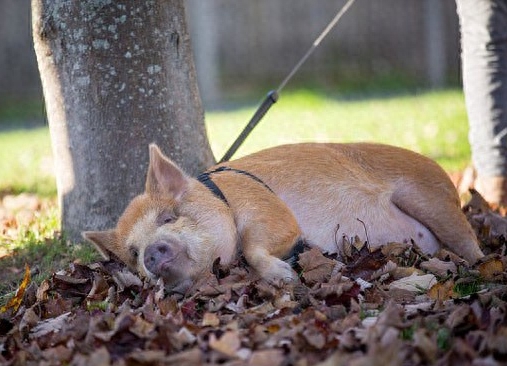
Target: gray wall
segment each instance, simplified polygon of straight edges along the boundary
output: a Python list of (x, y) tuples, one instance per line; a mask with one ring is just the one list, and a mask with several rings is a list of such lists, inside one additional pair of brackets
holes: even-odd
[[(321, 45), (289, 86), (307, 82), (328, 87), (352, 80), (368, 80), (384, 76), (402, 76), (429, 86), (444, 86), (447, 81), (459, 79), (459, 32), (454, 0), (357, 0), (349, 12)], [(268, 85), (273, 88), (277, 86), (343, 4), (346, 0), (254, 0), (187, 0), (187, 7), (202, 97), (209, 103), (223, 100), (232, 95)], [(0, 103), (7, 98), (41, 98), (40, 86), (31, 40), (30, 17), (30, 0), (0, 0)]]
[[(365, 80), (387, 76), (405, 77), (427, 86), (443, 86), (450, 80), (459, 80), (459, 29), (454, 0), (357, 0), (348, 12), (315, 52), (293, 82), (310, 82), (331, 87), (353, 79)], [(200, 75), (200, 82), (205, 96), (222, 91), (240, 91), (254, 83), (277, 86), (346, 1), (342, 0), (276, 0), (239, 1), (235, 0), (206, 0), (206, 7), (201, 6), (203, 0), (187, 0), (191, 23), (198, 70), (208, 69)]]
[(26, 0), (0, 0), (0, 103), (6, 98), (13, 99), (38, 97), (41, 92), (40, 82), (31, 38), (30, 9), (30, 1)]

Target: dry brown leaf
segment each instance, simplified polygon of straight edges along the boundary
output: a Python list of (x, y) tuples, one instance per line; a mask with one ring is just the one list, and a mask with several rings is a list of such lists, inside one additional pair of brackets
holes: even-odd
[(496, 257), (492, 257), (479, 264), (477, 268), (479, 271), (482, 278), (486, 280), (494, 280), (503, 275), (505, 271), (504, 264), (500, 258)]
[(409, 267), (397, 266), (390, 271), (391, 275), (394, 280), (398, 280), (404, 278), (409, 277), (413, 275), (421, 275), (424, 273), (423, 272), (413, 267)]
[(30, 338), (35, 339), (46, 335), (52, 332), (58, 332), (63, 329), (66, 324), (71, 316), (71, 312), (67, 312), (55, 318), (51, 318), (43, 321), (37, 324), (37, 326), (33, 327), (30, 334)]
[(12, 313), (14, 313), (18, 310), (22, 303), (26, 288), (27, 288), (31, 280), (30, 267), (26, 263), (24, 277), (19, 287), (16, 291), (14, 296), (10, 299), (6, 305), (0, 308), (0, 314), (7, 312), (8, 310), (12, 310)]
[(254, 351), (251, 356), (249, 360), (248, 365), (255, 366), (277, 366), (282, 364), (285, 358), (282, 350), (278, 349), (270, 349), (264, 350)]
[(384, 255), (385, 256), (389, 258), (391, 257), (395, 257), (395, 258), (400, 256), (408, 250), (411, 249), (412, 245), (408, 243), (390, 242), (392, 243), (388, 243), (380, 248), (381, 251)]
[(133, 352), (128, 355), (127, 360), (127, 364), (144, 365), (156, 365), (165, 364), (166, 358), (165, 352), (160, 350), (145, 350), (142, 352)]
[(438, 348), (436, 340), (436, 337), (432, 337), (427, 330), (423, 329), (417, 329), (414, 334), (414, 346), (416, 350), (422, 357), (424, 362), (430, 364), (434, 364), (437, 357)]
[(176, 366), (180, 365), (191, 366), (200, 366), (204, 364), (203, 359), (203, 353), (197, 346), (188, 350), (173, 354), (172, 354), (166, 358), (165, 363), (167, 365), (172, 365)]
[(420, 275), (414, 273), (409, 276), (392, 282), (389, 286), (389, 290), (396, 289), (400, 289), (409, 291), (413, 293), (419, 293), (427, 291), (431, 286), (437, 283), (436, 277), (432, 274)]
[(491, 237), (495, 237), (502, 236), (507, 237), (507, 218), (500, 215), (490, 210), (489, 211), (477, 214), (471, 217), (475, 220), (481, 222), (483, 226), (487, 228), (488, 232)]
[(53, 364), (65, 364), (69, 362), (72, 358), (73, 350), (63, 345), (58, 345), (58, 346), (50, 348), (45, 349), (42, 353), (42, 357), (46, 360)]
[(196, 337), (187, 327), (183, 326), (178, 331), (176, 335), (176, 337), (179, 343), (183, 346), (191, 345), (192, 344), (196, 341)]
[(452, 298), (455, 296), (454, 289), (455, 283), (451, 280), (447, 280), (449, 281), (435, 283), (428, 291), (427, 294), (431, 299), (435, 300), (444, 301)]
[(373, 276), (375, 274), (384, 267), (385, 267), (388, 262), (388, 260), (382, 252), (381, 250), (370, 251), (366, 245), (365, 245), (361, 251), (357, 254), (356, 258), (347, 265), (344, 274), (354, 279), (361, 278), (364, 280), (370, 280)]
[(135, 287), (142, 287), (142, 282), (139, 277), (131, 272), (126, 268), (122, 268), (122, 270), (118, 271), (113, 274), (113, 278), (118, 287), (118, 291), (121, 292), (126, 288)]
[(19, 329), (22, 333), (27, 331), (36, 325), (40, 320), (39, 316), (37, 315), (33, 309), (34, 308), (30, 308), (25, 311), (19, 324)]
[(457, 266), (462, 266), (467, 264), (467, 262), (456, 254), (445, 249), (441, 249), (433, 256), (441, 260), (446, 262), (450, 261), (452, 262)]
[(218, 327), (220, 324), (220, 320), (218, 316), (214, 313), (206, 312), (203, 316), (202, 322), (202, 326), (204, 327), (208, 326), (213, 327)]
[(130, 331), (134, 334), (140, 338), (148, 338), (149, 335), (153, 332), (155, 328), (154, 324), (143, 319), (139, 316), (136, 316), (134, 322), (129, 328)]
[(323, 282), (330, 278), (333, 269), (335, 265), (336, 261), (325, 257), (322, 252), (315, 248), (310, 249), (310, 250), (300, 254), (298, 263), (302, 269), (302, 276), (307, 284), (311, 285), (316, 283)]
[(473, 213), (477, 213), (490, 211), (490, 209), (489, 205), (486, 200), (482, 197), (482, 195), (474, 189), (470, 189), (470, 192), (471, 196), (469, 202), (465, 205), (463, 209), (466, 211), (470, 211)]
[(452, 262), (447, 261), (443, 261), (437, 258), (430, 258), (429, 260), (421, 263), (421, 268), (434, 274), (440, 277), (444, 277), (450, 274), (455, 275), (457, 272), (457, 266)]
[(237, 356), (237, 353), (240, 348), (241, 344), (241, 340), (240, 340), (238, 332), (234, 331), (228, 331), (222, 335), (218, 340), (215, 335), (216, 334), (211, 334), (209, 342), (209, 346), (213, 349), (229, 357), (233, 358)]
[(89, 355), (84, 355), (78, 354), (73, 360), (72, 364), (78, 366), (87, 366), (91, 365), (96, 366), (107, 366), (111, 365), (111, 360), (110, 355), (106, 347), (102, 346), (93, 350), (93, 352)]
[(389, 298), (397, 302), (398, 303), (409, 303), (414, 301), (416, 297), (416, 293), (413, 291), (409, 290), (405, 288), (399, 288), (395, 287), (389, 289), (387, 295)]
[(322, 349), (326, 344), (326, 338), (324, 334), (314, 327), (312, 327), (304, 330), (302, 334), (306, 341), (313, 347), (317, 349)]
[(497, 332), (489, 338), (488, 343), (488, 347), (496, 352), (496, 354), (502, 355), (506, 355), (507, 353), (507, 327), (505, 326), (501, 326)]
[(463, 325), (469, 326), (473, 325), (471, 321), (474, 316), (470, 306), (466, 305), (462, 305), (455, 308), (449, 315), (445, 321), (445, 323), (450, 329), (455, 329)]

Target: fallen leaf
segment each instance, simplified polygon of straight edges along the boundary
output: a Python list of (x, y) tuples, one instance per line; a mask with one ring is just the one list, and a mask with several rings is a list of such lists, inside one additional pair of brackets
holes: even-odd
[(443, 261), (437, 258), (430, 258), (430, 259), (421, 263), (421, 268), (434, 274), (440, 277), (444, 277), (450, 275), (448, 274), (455, 275), (457, 272), (457, 266), (453, 262), (447, 261)]
[(427, 294), (431, 299), (435, 300), (444, 301), (453, 298), (455, 295), (454, 289), (455, 283), (451, 280), (448, 281), (435, 283), (428, 291)]
[(505, 271), (504, 264), (498, 257), (492, 257), (479, 264), (477, 268), (479, 270), (480, 274), (483, 279), (491, 281), (496, 279), (503, 275)]
[(208, 326), (213, 327), (218, 327), (220, 323), (220, 320), (218, 316), (214, 313), (206, 312), (203, 316), (202, 322), (202, 326), (204, 327)]
[(136, 316), (134, 322), (134, 324), (129, 327), (130, 332), (131, 332), (140, 338), (148, 338), (151, 333), (155, 330), (155, 325), (152, 323), (145, 320), (138, 316)]
[(73, 350), (70, 348), (63, 345), (58, 345), (55, 347), (45, 349), (42, 353), (42, 358), (50, 364), (65, 364), (70, 362), (72, 358)]
[(384, 256), (389, 257), (387, 258), (395, 257), (395, 258), (400, 256), (412, 248), (412, 245), (408, 243), (391, 242), (381, 247), (380, 249)]
[(51, 318), (43, 321), (37, 324), (37, 326), (33, 327), (29, 336), (33, 339), (41, 337), (46, 335), (52, 332), (58, 332), (63, 329), (69, 319), (71, 315), (71, 312), (67, 312), (55, 318)]
[(282, 364), (285, 359), (284, 355), (282, 350), (278, 349), (270, 349), (266, 350), (253, 351), (247, 365), (256, 366), (278, 366)]
[(0, 314), (9, 311), (7, 310), (12, 310), (13, 313), (17, 312), (22, 302), (25, 292), (25, 291), (29, 284), (31, 280), (30, 268), (27, 263), (25, 266), (25, 272), (24, 277), (19, 287), (16, 291), (14, 296), (8, 301), (6, 305), (0, 308)]
[(387, 264), (388, 260), (381, 250), (375, 250), (371, 252), (365, 245), (361, 251), (358, 254), (357, 258), (346, 266), (344, 273), (348, 276), (354, 279), (361, 278), (364, 280), (370, 280), (373, 274), (384, 267)]
[(313, 327), (304, 330), (302, 334), (305, 339), (308, 343), (308, 344), (317, 349), (322, 349), (326, 344), (326, 338), (324, 334)]
[(436, 337), (432, 337), (427, 330), (423, 329), (417, 329), (413, 335), (414, 343), (414, 347), (416, 351), (421, 355), (422, 361), (428, 364), (433, 364), (437, 358), (438, 348), (436, 341)]
[(128, 288), (137, 287), (142, 287), (142, 282), (139, 277), (131, 272), (127, 268), (123, 268), (119, 271), (115, 271), (113, 275), (114, 280), (118, 287), (119, 292), (121, 292)]
[(91, 354), (87, 355), (78, 354), (73, 360), (72, 364), (78, 366), (86, 366), (90, 365), (97, 366), (108, 366), (111, 364), (111, 360), (110, 355), (106, 347), (102, 346), (103, 347), (95, 348)]
[(425, 292), (433, 285), (437, 282), (436, 278), (433, 274), (419, 275), (414, 272), (411, 276), (407, 277), (394, 281), (389, 285), (389, 289), (400, 289), (409, 291), (413, 293), (420, 293)]
[(204, 364), (203, 353), (198, 347), (194, 347), (194, 348), (173, 354), (166, 358), (165, 364), (172, 365), (199, 366)]
[(216, 334), (211, 334), (209, 342), (209, 346), (213, 349), (227, 356), (232, 358), (236, 357), (238, 349), (239, 351), (241, 344), (238, 332), (233, 331), (228, 331), (222, 335), (218, 340), (215, 335)]
[(193, 344), (196, 340), (196, 337), (187, 327), (183, 326), (185, 327), (181, 327), (177, 333), (177, 338), (179, 342), (180, 342), (182, 346), (185, 346)]
[(133, 352), (128, 355), (126, 359), (128, 364), (141, 365), (158, 365), (165, 364), (166, 359), (166, 355), (164, 351), (156, 350), (145, 350), (141, 352)]
[(19, 330), (24, 333), (28, 331), (37, 324), (40, 320), (39, 316), (38, 316), (32, 308), (30, 308), (25, 311), (19, 324)]
[(489, 205), (479, 192), (478, 192), (473, 188), (469, 190), (471, 195), (471, 197), (469, 201), (463, 208), (464, 211), (468, 211), (474, 213), (478, 213), (490, 211), (490, 209)]
[(302, 270), (302, 276), (307, 284), (311, 285), (319, 282), (323, 282), (330, 278), (331, 274), (336, 262), (333, 260), (325, 257), (322, 252), (315, 248), (310, 249), (310, 250), (300, 254), (298, 263)]
[(477, 320), (470, 306), (464, 304), (455, 308), (449, 315), (445, 321), (445, 325), (447, 326), (455, 332), (460, 332), (465, 329), (469, 329), (473, 328), (476, 324)]

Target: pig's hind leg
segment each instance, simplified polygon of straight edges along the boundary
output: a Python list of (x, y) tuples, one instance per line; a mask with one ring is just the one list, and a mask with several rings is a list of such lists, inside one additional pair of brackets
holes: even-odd
[(443, 181), (438, 184), (431, 185), (413, 181), (403, 180), (398, 182), (390, 200), (402, 211), (418, 221), (430, 230), (442, 244), (471, 263), (475, 263), (483, 254), (479, 246), (474, 232), (461, 210), (457, 193), (451, 182)]

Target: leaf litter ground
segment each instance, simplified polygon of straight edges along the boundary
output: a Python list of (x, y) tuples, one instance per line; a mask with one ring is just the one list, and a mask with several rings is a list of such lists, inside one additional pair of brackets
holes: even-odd
[(217, 262), (212, 272), (203, 277), (184, 294), (166, 294), (162, 285), (144, 282), (117, 262), (99, 262), (87, 266), (75, 263), (56, 273), (39, 285), (31, 281), (28, 267), (16, 294), (0, 311), (0, 365), (51, 365), (60, 364), (83, 365), (268, 365), (498, 365), (507, 363), (507, 320), (506, 247), (507, 221), (503, 215), (490, 209), (478, 194), (473, 194), (470, 203), (463, 208), (489, 255), (473, 267), (445, 249), (430, 258), (410, 244), (392, 243), (372, 252), (367, 245), (356, 240), (343, 239), (344, 245), (340, 258), (325, 255), (311, 248), (300, 255), (297, 265), (301, 283), (276, 287), (260, 279), (239, 259), (233, 266), (223, 267)]

